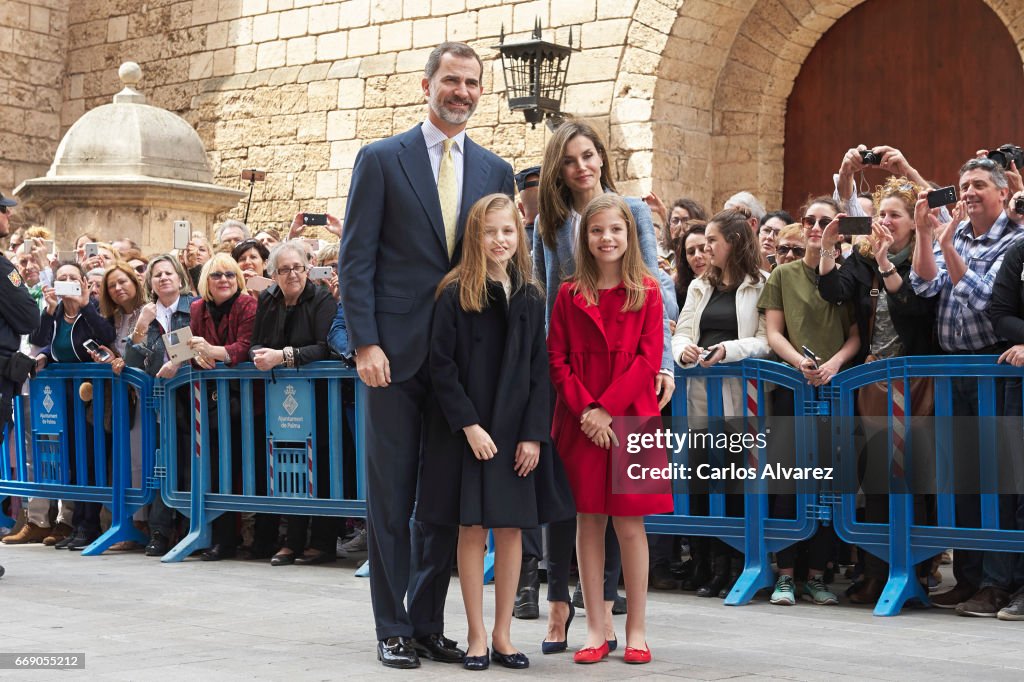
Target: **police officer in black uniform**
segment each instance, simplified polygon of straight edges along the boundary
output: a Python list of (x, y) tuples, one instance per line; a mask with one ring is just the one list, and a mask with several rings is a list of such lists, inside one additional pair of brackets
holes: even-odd
[[(13, 396), (21, 388), (7, 377), (7, 367), (10, 356), (20, 349), (22, 335), (35, 331), (40, 323), (40, 312), (38, 306), (29, 293), (13, 263), (0, 252), (0, 438), (6, 433), (6, 424), (11, 421)], [(9, 219), (10, 209), (18, 203), (0, 193), (0, 238), (6, 238), (10, 231)]]

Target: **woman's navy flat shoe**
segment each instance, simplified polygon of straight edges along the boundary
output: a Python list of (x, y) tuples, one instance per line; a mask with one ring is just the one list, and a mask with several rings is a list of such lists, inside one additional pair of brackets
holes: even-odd
[(529, 667), (529, 659), (525, 654), (518, 652), (511, 654), (503, 654), (495, 650), (491, 654), (491, 660), (500, 665), (506, 668), (515, 669), (524, 669)]
[(463, 666), (465, 670), (480, 671), (488, 669), (490, 663), (489, 650), (488, 652), (481, 656), (465, 656), (463, 660)]

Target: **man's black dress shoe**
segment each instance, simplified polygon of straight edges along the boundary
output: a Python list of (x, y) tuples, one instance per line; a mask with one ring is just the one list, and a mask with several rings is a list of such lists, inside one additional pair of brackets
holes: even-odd
[(270, 565), (275, 566), (292, 565), (295, 561), (295, 553), (277, 553), (271, 558)]
[(322, 551), (315, 555), (305, 555), (297, 556), (294, 561), (295, 565), (312, 565), (335, 562), (337, 558), (335, 554)]
[(168, 539), (163, 534), (158, 531), (154, 531), (148, 544), (145, 549), (146, 556), (162, 556), (166, 554), (170, 548)]
[(217, 543), (203, 552), (200, 558), (204, 561), (219, 561), (223, 559), (227, 559), (234, 558), (236, 554), (235, 548), (225, 544)]
[(520, 579), (513, 614), (516, 619), (539, 619), (539, 586), (538, 563), (536, 557), (530, 557), (522, 561)]
[(416, 651), (411, 645), (411, 641), (403, 637), (392, 637), (378, 642), (377, 653), (378, 660), (386, 667), (405, 669), (416, 668), (420, 667), (420, 661)]
[(512, 654), (503, 654), (494, 649), (491, 654), (491, 659), (496, 663), (506, 668), (515, 669), (524, 669), (529, 667), (529, 660), (527, 656), (521, 652), (517, 652)]
[(66, 545), (66, 549), (73, 551), (79, 551), (83, 550), (93, 543), (98, 536), (93, 536), (82, 533), (76, 533), (71, 542)]
[(490, 664), (489, 651), (481, 656), (465, 656), (463, 662), (464, 669), (474, 671), (480, 671), (488, 669)]
[(411, 644), (419, 656), (433, 661), (445, 663), (461, 663), (465, 657), (465, 652), (457, 647), (457, 642), (451, 640), (438, 633), (412, 639)]

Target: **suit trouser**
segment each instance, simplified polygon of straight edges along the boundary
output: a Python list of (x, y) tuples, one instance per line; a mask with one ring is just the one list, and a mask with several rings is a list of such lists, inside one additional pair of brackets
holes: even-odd
[(417, 522), (410, 523), (416, 499), (424, 410), (429, 393), (429, 373), (425, 363), (413, 377), (385, 388), (360, 388), (365, 406), (365, 445), (367, 476), (367, 522), (371, 596), (378, 640), (396, 636), (417, 637), (443, 632), (443, 614), (458, 537), (458, 528)]

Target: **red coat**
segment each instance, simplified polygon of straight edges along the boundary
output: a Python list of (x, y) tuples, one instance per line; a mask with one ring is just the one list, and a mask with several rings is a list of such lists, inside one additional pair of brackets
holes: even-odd
[(237, 297), (228, 313), (221, 319), (219, 327), (215, 327), (206, 301), (200, 298), (193, 301), (191, 305), (190, 326), (193, 336), (202, 336), (212, 345), (225, 347), (229, 356), (228, 366), (248, 361), (257, 303), (255, 298), (242, 294)]
[[(667, 481), (642, 484), (628, 483), (624, 464), (630, 461), (625, 454), (625, 434), (616, 429), (620, 442), (613, 455), (592, 443), (580, 429), (580, 418), (586, 407), (596, 403), (615, 417), (661, 416), (653, 385), (660, 366), (664, 342), (662, 301), (657, 281), (647, 280), (647, 295), (641, 311), (621, 312), (627, 293), (623, 286), (602, 292), (597, 306), (589, 306), (581, 294), (573, 294), (571, 282), (562, 285), (555, 301), (549, 327), (548, 346), (551, 377), (558, 396), (552, 426), (552, 439), (561, 458), (572, 488), (578, 512), (624, 516), (631, 516), (670, 512), (673, 508), (670, 485)], [(643, 454), (665, 465), (667, 454), (648, 451)], [(612, 493), (613, 479), (618, 486), (627, 485), (633, 494)]]

